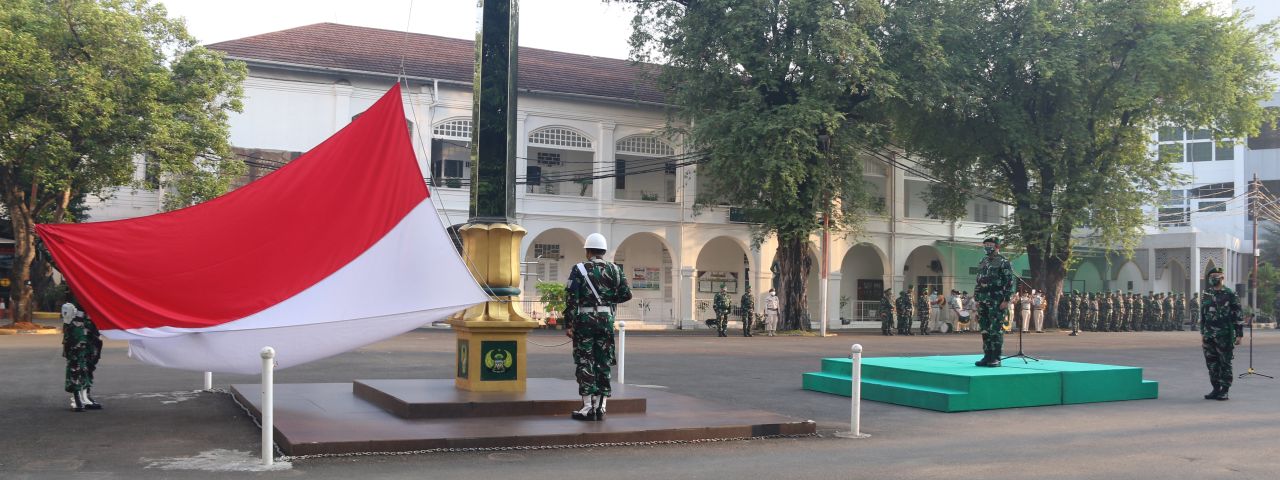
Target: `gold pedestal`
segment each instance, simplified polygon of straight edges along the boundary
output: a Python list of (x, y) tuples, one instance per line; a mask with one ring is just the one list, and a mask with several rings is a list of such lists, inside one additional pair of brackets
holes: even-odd
[(458, 231), (463, 243), (464, 257), (473, 274), (482, 285), (486, 285), (494, 299), (461, 312), (449, 321), (457, 335), (457, 348), (455, 385), (460, 389), (471, 391), (525, 392), (526, 388), (527, 334), (540, 325), (526, 316), (515, 301), (520, 276), (519, 261), (519, 246), (527, 231), (517, 225), (496, 223), (492, 224), (475, 224), (463, 225)]

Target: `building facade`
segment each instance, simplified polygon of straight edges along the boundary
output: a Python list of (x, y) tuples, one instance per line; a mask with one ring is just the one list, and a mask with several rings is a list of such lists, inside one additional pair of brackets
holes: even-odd
[[(517, 222), (529, 231), (522, 246), (526, 271), (522, 288), (526, 309), (543, 320), (552, 314), (536, 301), (537, 282), (563, 282), (573, 264), (582, 260), (584, 237), (597, 231), (610, 240), (612, 260), (624, 266), (636, 298), (620, 308), (618, 318), (652, 328), (704, 328), (713, 295), (723, 285), (737, 300), (749, 286), (757, 298), (772, 284), (776, 241), (752, 245), (751, 225), (739, 221), (732, 207), (694, 208), (700, 173), (680, 140), (663, 134), (669, 118), (661, 96), (645, 78), (646, 66), (618, 60), (522, 48), (516, 129), (518, 159)], [(405, 111), (420, 166), (444, 222), (455, 224), (466, 222), (469, 196), (473, 42), (352, 26), (317, 24), (209, 45), (248, 65), (243, 113), (231, 116), (231, 144), (249, 167), (249, 182), (301, 155), (349, 123), (397, 81), (403, 62)], [(882, 214), (869, 217), (858, 237), (834, 235), (830, 243), (829, 328), (877, 327), (874, 309), (882, 289), (921, 285), (937, 291), (972, 290), (983, 229), (1007, 217), (1007, 207), (981, 199), (970, 201), (967, 217), (954, 223), (930, 218), (921, 195), (931, 180), (875, 159), (864, 158), (864, 178), (884, 206)], [(1193, 212), (1190, 224), (1153, 232), (1132, 259), (1100, 254), (1089, 256), (1068, 275), (1070, 287), (1088, 290), (1115, 289), (1185, 291), (1208, 265), (1224, 266), (1237, 282), (1242, 261), (1241, 220)], [(1197, 161), (1203, 149), (1192, 132), (1176, 141), (1197, 160), (1186, 165), (1208, 191), (1242, 193), (1246, 153), (1242, 144), (1207, 163)], [(159, 212), (163, 191), (123, 188), (91, 208), (91, 220), (125, 218)], [(811, 240), (808, 312), (818, 329), (820, 238)], [(1025, 257), (1014, 257), (1015, 274), (1030, 275)], [(1184, 198), (1188, 209), (1205, 201), (1199, 193)], [(152, 174), (139, 162), (137, 178)], [(1169, 205), (1151, 213), (1165, 219)]]

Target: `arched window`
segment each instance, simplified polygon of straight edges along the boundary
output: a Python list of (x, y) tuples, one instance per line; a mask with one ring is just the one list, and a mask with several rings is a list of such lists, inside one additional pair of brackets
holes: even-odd
[(468, 118), (458, 118), (447, 120), (437, 124), (433, 129), (433, 137), (446, 137), (452, 139), (457, 139), (470, 141), (472, 133), (472, 120)]
[(536, 130), (530, 133), (528, 140), (530, 144), (562, 148), (581, 150), (589, 150), (593, 149), (593, 143), (589, 138), (582, 134), (568, 128), (562, 127), (545, 127)]
[(653, 136), (647, 135), (632, 135), (619, 140), (616, 144), (615, 149), (617, 152), (637, 155), (654, 156), (671, 156), (675, 155), (675, 150), (667, 143)]
[(470, 144), (473, 126), (471, 118), (459, 117), (439, 122), (432, 128), (431, 157), (431, 185), (439, 187), (461, 188), (464, 180), (470, 178)]

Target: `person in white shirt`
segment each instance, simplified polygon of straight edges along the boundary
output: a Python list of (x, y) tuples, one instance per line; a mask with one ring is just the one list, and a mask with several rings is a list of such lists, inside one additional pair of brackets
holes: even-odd
[(968, 323), (968, 331), (974, 332), (979, 331), (978, 323), (976, 320), (976, 311), (977, 305), (975, 296), (970, 294), (967, 291), (963, 292), (964, 300), (963, 299), (964, 310), (968, 315), (969, 320)]
[(1033, 289), (1032, 292), (1031, 305), (1032, 325), (1036, 333), (1042, 333), (1044, 312), (1046, 302), (1045, 302), (1042, 294)]
[(1019, 319), (1019, 327), (1022, 332), (1028, 332), (1032, 319), (1032, 293), (1024, 292), (1018, 295)]
[(931, 291), (928, 302), (930, 308), (929, 319), (930, 326), (929, 331), (938, 333), (940, 320), (939, 316), (942, 299), (936, 290)]
[(957, 331), (958, 324), (961, 318), (961, 312), (964, 308), (960, 294), (957, 290), (952, 290), (948, 300), (948, 306), (950, 310), (949, 319), (949, 332), (953, 333)]

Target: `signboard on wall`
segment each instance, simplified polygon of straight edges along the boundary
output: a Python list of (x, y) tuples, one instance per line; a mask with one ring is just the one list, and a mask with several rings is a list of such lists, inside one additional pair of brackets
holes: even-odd
[(738, 293), (738, 280), (739, 274), (735, 272), (709, 271), (698, 271), (698, 291), (701, 293), (717, 293), (723, 284), (728, 293)]
[(629, 281), (632, 290), (659, 290), (661, 287), (661, 269), (652, 267), (634, 267), (632, 275)]
[(882, 297), (882, 293), (884, 289), (884, 282), (880, 279), (859, 279), (857, 282), (857, 301), (874, 301), (878, 300)]

